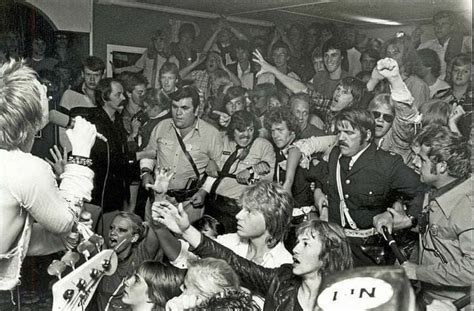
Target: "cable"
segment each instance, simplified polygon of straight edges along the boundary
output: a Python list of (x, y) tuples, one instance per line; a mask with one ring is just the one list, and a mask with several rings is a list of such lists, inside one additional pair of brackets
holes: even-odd
[(101, 195), (101, 206), (99, 218), (95, 227), (95, 232), (99, 231), (98, 230), (99, 219), (100, 220), (102, 231), (104, 230), (104, 216), (103, 218), (104, 211), (104, 207), (105, 191), (107, 183), (108, 175), (109, 175), (110, 163), (110, 152), (109, 145), (107, 141), (105, 141), (107, 153), (107, 157), (106, 172), (103, 184), (103, 187)]

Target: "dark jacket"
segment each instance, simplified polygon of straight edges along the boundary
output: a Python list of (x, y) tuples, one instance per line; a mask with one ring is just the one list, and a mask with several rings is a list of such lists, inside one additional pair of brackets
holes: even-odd
[[(123, 205), (124, 200), (129, 198), (129, 189), (130, 179), (128, 175), (128, 156), (127, 135), (121, 117), (118, 115), (113, 123), (102, 107), (92, 108), (77, 107), (70, 110), (71, 117), (81, 116), (96, 126), (98, 132), (105, 136), (108, 140), (107, 144), (101, 140), (97, 139), (91, 150), (90, 157), (94, 163), (91, 168), (94, 172), (94, 187), (92, 193), (92, 204), (98, 205), (103, 207), (104, 212), (117, 210), (121, 210)], [(105, 184), (104, 201), (102, 206), (102, 194), (104, 187), (104, 180)]]
[(264, 310), (274, 311), (279, 310), (285, 311), (298, 310), (302, 310), (297, 301), (297, 293), (302, 281), (292, 273), (292, 265), (287, 264), (275, 269), (264, 268), (237, 255), (229, 249), (214, 241), (202, 235), (202, 240), (199, 246), (193, 252), (201, 257), (211, 257), (223, 259), (234, 269), (239, 276), (243, 286), (265, 298)]
[[(418, 176), (412, 169), (405, 165), (400, 155), (379, 149), (372, 144), (362, 154), (345, 177), (341, 181), (346, 203), (351, 217), (360, 229), (367, 229), (373, 227), (373, 217), (384, 212), (399, 198), (403, 199), (408, 204), (408, 213), (415, 216), (421, 211), (420, 200), (413, 200), (423, 196), (423, 188)], [(340, 200), (337, 189), (336, 174), (336, 166), (340, 152), (339, 147), (335, 147), (330, 154), (328, 162), (329, 173), (323, 191), (328, 195), (329, 209), (329, 221), (341, 225), (339, 205)]]

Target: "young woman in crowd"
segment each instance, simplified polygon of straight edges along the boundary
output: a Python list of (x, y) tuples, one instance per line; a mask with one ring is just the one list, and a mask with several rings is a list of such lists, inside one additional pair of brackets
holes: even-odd
[(136, 269), (135, 273), (124, 282), (124, 287), (122, 301), (132, 309), (132, 311), (165, 310), (166, 302), (182, 293), (181, 286), (184, 280), (185, 272), (182, 270), (167, 266), (159, 262), (149, 261), (145, 261)]
[(242, 285), (254, 292), (265, 297), (264, 310), (314, 310), (316, 306), (316, 300), (322, 279), (325, 275), (352, 268), (352, 258), (350, 248), (342, 228), (335, 224), (316, 220), (312, 220), (302, 223), (297, 232), (297, 243), (293, 250), (293, 265), (287, 264), (275, 269), (270, 269), (262, 267), (235, 254), (231, 250), (204, 236), (196, 229), (190, 225), (188, 217), (181, 205), (177, 208), (168, 202), (162, 202), (156, 214), (155, 219), (166, 226), (172, 231), (183, 236), (194, 249), (194, 253), (202, 257), (213, 257), (225, 259), (241, 278)]

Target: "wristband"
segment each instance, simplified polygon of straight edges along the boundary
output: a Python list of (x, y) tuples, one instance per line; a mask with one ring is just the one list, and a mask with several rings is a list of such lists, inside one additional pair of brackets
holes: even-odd
[(91, 167), (93, 165), (93, 161), (89, 158), (80, 156), (69, 156), (68, 159), (68, 163), (71, 164), (75, 164), (83, 166)]
[(140, 174), (140, 179), (142, 179), (144, 175), (148, 174), (152, 174), (151, 173), (150, 171), (145, 171)]

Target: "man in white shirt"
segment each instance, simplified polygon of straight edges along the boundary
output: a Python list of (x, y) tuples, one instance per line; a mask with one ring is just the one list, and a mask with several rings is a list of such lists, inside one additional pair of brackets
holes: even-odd
[(450, 11), (441, 11), (433, 16), (433, 26), (436, 39), (429, 40), (422, 43), (418, 48), (419, 49), (429, 48), (435, 51), (438, 55), (441, 61), (441, 70), (440, 79), (444, 80), (446, 73), (446, 66), (450, 59), (460, 53), (470, 53), (472, 50), (472, 37), (463, 35), (458, 28), (456, 22), (456, 15)]

